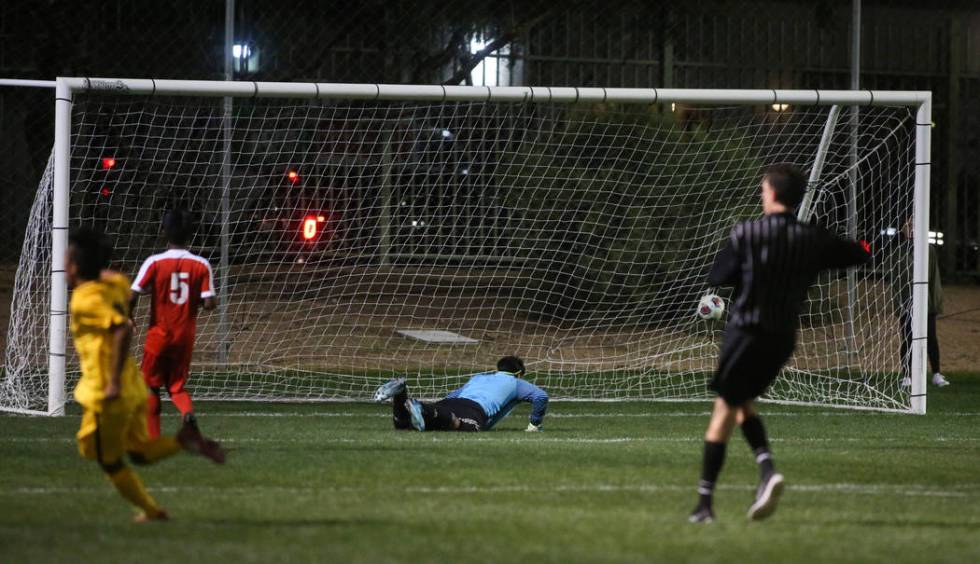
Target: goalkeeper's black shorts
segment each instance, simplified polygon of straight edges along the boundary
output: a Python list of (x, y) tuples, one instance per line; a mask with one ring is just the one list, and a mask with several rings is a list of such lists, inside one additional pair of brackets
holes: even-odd
[(795, 330), (782, 333), (771, 333), (727, 327), (723, 338), (717, 371), (709, 384), (709, 388), (719, 394), (729, 405), (734, 407), (763, 395), (792, 354), (795, 347)]
[(443, 414), (451, 413), (460, 421), (460, 427), (456, 430), (465, 431), (480, 431), (486, 429), (487, 417), (482, 407), (474, 401), (463, 398), (447, 398), (436, 402), (433, 406), (440, 414), (433, 430), (452, 430), (451, 418), (445, 418)]

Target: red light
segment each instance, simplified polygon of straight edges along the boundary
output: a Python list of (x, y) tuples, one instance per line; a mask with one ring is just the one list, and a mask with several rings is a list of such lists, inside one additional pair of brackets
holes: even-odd
[(294, 184), (298, 182), (299, 178), (299, 176), (297, 172), (293, 170), (289, 170), (287, 174), (287, 178), (288, 178), (290, 182)]
[(103, 197), (107, 198), (111, 195), (111, 191), (108, 187), (104, 186), (103, 186), (100, 191), (100, 195)]
[(317, 216), (317, 221), (322, 223), (323, 222), (325, 221), (325, 216), (321, 215)]
[(311, 217), (306, 217), (303, 223), (302, 235), (304, 239), (309, 241), (316, 237), (318, 229), (317, 222), (317, 218)]
[(101, 161), (103, 170), (107, 170), (111, 169), (115, 167), (117, 163), (116, 159), (112, 157), (103, 157)]

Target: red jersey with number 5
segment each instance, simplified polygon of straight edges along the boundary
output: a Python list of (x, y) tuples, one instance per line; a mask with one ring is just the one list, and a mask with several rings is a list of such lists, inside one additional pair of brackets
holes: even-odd
[(141, 293), (152, 292), (150, 329), (162, 330), (170, 342), (189, 340), (193, 342), (196, 326), (197, 312), (203, 299), (215, 296), (212, 271), (207, 259), (183, 249), (174, 249), (148, 257), (142, 265), (131, 287), (132, 291)]

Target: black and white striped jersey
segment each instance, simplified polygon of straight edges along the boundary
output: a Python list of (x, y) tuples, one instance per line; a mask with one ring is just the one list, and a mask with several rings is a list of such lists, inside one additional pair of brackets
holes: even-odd
[(799, 324), (799, 316), (809, 288), (822, 270), (855, 266), (865, 262), (871, 258), (864, 244), (842, 239), (820, 227), (801, 223), (790, 213), (766, 215), (759, 219), (737, 224), (732, 230), (727, 242), (715, 259), (708, 277), (709, 286), (735, 286), (734, 306), (730, 308), (729, 325), (734, 327), (769, 332), (795, 331)]

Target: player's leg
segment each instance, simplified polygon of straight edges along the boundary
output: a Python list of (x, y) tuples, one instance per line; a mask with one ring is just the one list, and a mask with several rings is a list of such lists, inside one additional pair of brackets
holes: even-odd
[(145, 383), (150, 391), (147, 402), (147, 410), (146, 414), (149, 436), (153, 438), (159, 437), (161, 433), (161, 425), (160, 421), (161, 409), (160, 389), (164, 386), (166, 369), (165, 360), (161, 355), (164, 345), (162, 333), (155, 329), (151, 329), (148, 333), (144, 347), (141, 370)]
[(147, 418), (142, 415), (142, 407), (138, 407), (133, 410), (128, 424), (126, 436), (126, 450), (131, 462), (137, 465), (148, 465), (169, 457), (181, 451), (183, 447), (175, 436), (161, 436), (151, 437), (148, 427)]
[(409, 400), (406, 382), (404, 378), (397, 378), (389, 381), (379, 387), (375, 393), (374, 398), (375, 402), (382, 403), (390, 398), (392, 401), (392, 419), (395, 430), (407, 430), (412, 428), (411, 419), (411, 415), (405, 403)]
[(190, 394), (186, 389), (186, 385), (189, 375), (193, 343), (185, 342), (171, 345), (168, 349), (169, 364), (167, 378), (167, 388), (171, 400), (182, 416), (183, 424), (197, 428), (197, 423)]
[(764, 478), (775, 471), (764, 425), (755, 408), (755, 402), (751, 400), (744, 403), (737, 409), (736, 420), (737, 424), (741, 426), (743, 436), (749, 445), (760, 471), (760, 478)]
[(928, 358), (933, 371), (932, 382), (933, 384), (941, 387), (949, 385), (950, 382), (945, 378), (941, 372), (940, 353), (937, 333), (936, 330), (936, 323), (937, 315), (933, 313), (928, 314), (927, 329), (927, 346)]
[(901, 386), (906, 388), (911, 386), (911, 352), (912, 336), (911, 317), (908, 313), (904, 313), (899, 317), (900, 331), (900, 350), (901, 382)]
[(713, 492), (725, 459), (727, 442), (735, 424), (736, 411), (720, 396), (715, 399), (711, 418), (704, 439), (702, 466), (698, 488), (698, 503), (688, 519), (692, 522), (705, 523), (712, 522), (714, 518), (713, 507)]
[(160, 387), (149, 387), (149, 392), (146, 410), (146, 417), (148, 428), (148, 432), (151, 437), (159, 437), (161, 433), (161, 426), (160, 422), (161, 408)]
[(432, 404), (413, 399), (407, 399), (404, 404), (410, 415), (412, 427), (418, 431), (422, 431), (455, 430), (458, 425), (451, 410), (444, 407), (439, 407), (439, 402)]
[(727, 328), (724, 335), (719, 356), (719, 364), (715, 374), (709, 384), (709, 388), (717, 393), (708, 427), (704, 439), (702, 466), (698, 489), (698, 503), (689, 517), (689, 522), (706, 523), (713, 521), (713, 491), (725, 459), (727, 443), (735, 423), (736, 412), (735, 407), (744, 401), (742, 385), (744, 362), (750, 343), (750, 337), (733, 328)]
[[(166, 519), (166, 513), (148, 493), (136, 473), (126, 465), (123, 459), (127, 431), (126, 426), (132, 411), (123, 409), (119, 406), (115, 409), (108, 407), (99, 413), (86, 410), (83, 416), (82, 425), (77, 436), (80, 454), (84, 457), (96, 461), (122, 497), (141, 510), (138, 520), (153, 520)], [(140, 420), (145, 417), (144, 413), (139, 413)]]
[(407, 430), (412, 428), (411, 419), (411, 415), (406, 407), (409, 398), (406, 387), (392, 398), (392, 409), (393, 425), (396, 430)]
[(775, 379), (795, 348), (795, 334), (773, 335), (756, 340), (751, 354), (747, 355), (755, 369), (754, 387), (746, 387), (750, 399), (738, 405), (738, 421), (742, 428), (743, 435), (750, 447), (760, 470), (760, 478), (755, 500), (746, 514), (751, 520), (761, 520), (771, 515), (775, 510), (784, 488), (784, 477), (775, 470), (764, 424), (755, 409), (754, 398), (761, 396)]
[(755, 409), (753, 401), (749, 401), (739, 407), (739, 418), (743, 434), (752, 451), (760, 471), (760, 477), (755, 500), (749, 509), (747, 516), (753, 520), (761, 520), (771, 515), (775, 510), (784, 487), (784, 478), (775, 469), (768, 443), (765, 428)]

